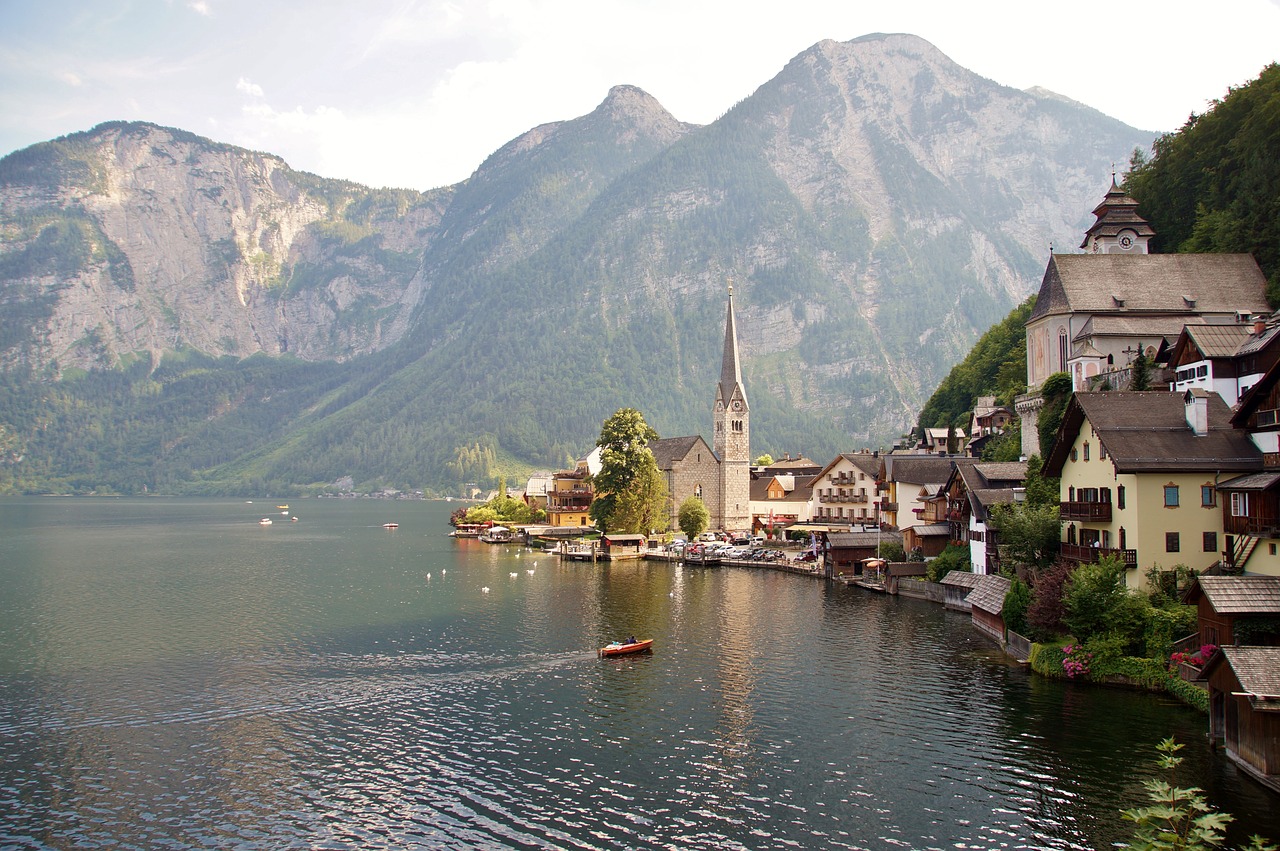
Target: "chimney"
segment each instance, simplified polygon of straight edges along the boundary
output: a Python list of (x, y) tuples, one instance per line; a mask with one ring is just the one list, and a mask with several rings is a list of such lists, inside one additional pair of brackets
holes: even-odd
[(1266, 317), (1260, 313), (1253, 318), (1253, 333), (1258, 336), (1262, 335), (1266, 329)]
[(1207, 435), (1208, 429), (1207, 417), (1208, 393), (1200, 388), (1191, 388), (1184, 393), (1185, 414), (1187, 423), (1196, 437), (1203, 437)]
[(1013, 491), (1013, 499), (1014, 503), (1024, 503), (1026, 498), (1026, 491), (1025, 487), (1016, 487), (1012, 489)]

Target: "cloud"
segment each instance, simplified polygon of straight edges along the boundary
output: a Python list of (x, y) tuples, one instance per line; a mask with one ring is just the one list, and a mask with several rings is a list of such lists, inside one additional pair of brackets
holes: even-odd
[(212, 17), (212, 10), (206, 0), (192, 0), (187, 4), (188, 8), (205, 17)]
[(243, 76), (238, 79), (236, 86), (236, 90), (251, 97), (258, 98), (262, 98), (265, 96), (262, 88)]
[(73, 87), (79, 87), (83, 85), (83, 81), (81, 77), (72, 71), (64, 71), (59, 74), (58, 77), (67, 84)]

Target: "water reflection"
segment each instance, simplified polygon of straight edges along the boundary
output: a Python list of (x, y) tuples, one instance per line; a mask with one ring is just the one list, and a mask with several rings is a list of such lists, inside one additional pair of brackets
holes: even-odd
[[(308, 503), (299, 524), (259, 529), (251, 506), (203, 501), (19, 503), (0, 513), (0, 844), (120, 847), (682, 847), (978, 847), (1103, 848), (1124, 835), (1117, 809), (1138, 804), (1153, 743), (1171, 733), (1188, 742), (1188, 780), (1206, 787), (1217, 804), (1253, 820), (1244, 827), (1280, 836), (1273, 798), (1200, 746), (1203, 718), (1158, 697), (1039, 680), (992, 651), (963, 618), (931, 606), (770, 572), (645, 564), (564, 564), (541, 553), (445, 538), (446, 506), (398, 506), (396, 534), (381, 531), (385, 507), (375, 504)], [(594, 648), (629, 632), (657, 639), (654, 654), (599, 660)]]

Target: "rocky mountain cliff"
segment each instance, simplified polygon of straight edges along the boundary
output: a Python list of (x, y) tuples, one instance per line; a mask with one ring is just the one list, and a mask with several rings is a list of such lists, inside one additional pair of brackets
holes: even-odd
[[(1153, 137), (1049, 93), (1016, 91), (974, 75), (912, 35), (874, 35), (846, 43), (819, 42), (711, 126), (682, 125), (638, 88), (619, 86), (588, 116), (536, 127), (493, 154), (463, 184), (427, 193), (375, 190), (295, 172), (278, 159), (149, 125), (113, 123), (0, 159), (0, 350), (7, 365), (47, 374), (77, 367), (128, 365), (145, 355), (153, 367), (183, 350), (239, 359), (256, 352), (355, 365), (318, 383), (313, 403), (289, 409), (286, 428), (233, 452), (184, 463), (215, 478), (253, 476), (288, 483), (405, 475), (440, 484), (482, 474), (462, 464), (476, 444), (503, 464), (553, 466), (590, 445), (604, 417), (623, 404), (640, 408), (664, 436), (706, 431), (727, 285), (733, 280), (758, 450), (802, 451), (817, 458), (903, 430), (947, 368), (1038, 282), (1050, 244), (1075, 245), (1112, 169)], [(192, 420), (237, 416), (234, 401)], [(182, 458), (184, 440), (164, 451)]]

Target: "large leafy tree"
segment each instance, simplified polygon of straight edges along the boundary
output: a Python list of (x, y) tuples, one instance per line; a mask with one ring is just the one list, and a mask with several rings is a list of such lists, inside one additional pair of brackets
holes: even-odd
[(667, 526), (666, 512), (667, 490), (648, 443), (659, 438), (657, 432), (649, 426), (640, 412), (632, 408), (622, 408), (605, 420), (597, 444), (601, 449), (601, 470), (591, 478), (595, 496), (590, 509), (590, 515), (600, 530), (629, 533), (646, 533)]
[(998, 530), (1000, 548), (1005, 561), (1009, 563), (1034, 568), (1045, 568), (1057, 558), (1060, 535), (1059, 507), (1056, 503), (1048, 505), (1034, 505), (1025, 502), (994, 506), (991, 519)]

